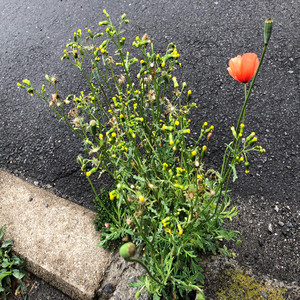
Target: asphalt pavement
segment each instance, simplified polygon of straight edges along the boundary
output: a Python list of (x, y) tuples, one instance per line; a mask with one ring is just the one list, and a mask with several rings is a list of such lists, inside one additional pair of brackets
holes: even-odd
[[(93, 210), (93, 197), (89, 185), (76, 162), (76, 157), (82, 150), (81, 141), (52, 113), (47, 105), (36, 97), (29, 97), (16, 83), (27, 77), (37, 87), (45, 83), (44, 74), (57, 74), (58, 87), (62, 94), (77, 93), (82, 90), (87, 91), (88, 87), (78, 72), (65, 61), (60, 60), (66, 45), (73, 37), (73, 32), (80, 28), (85, 33), (89, 27), (93, 32), (99, 29), (98, 22), (105, 19), (101, 11), (105, 8), (116, 22), (124, 12), (130, 21), (126, 29), (126, 40), (133, 41), (137, 35), (148, 34), (157, 52), (163, 53), (168, 43), (173, 41), (177, 46), (183, 68), (176, 74), (178, 81), (186, 81), (199, 108), (192, 113), (192, 134), (198, 134), (204, 121), (213, 124), (215, 128), (206, 163), (208, 167), (219, 169), (225, 145), (231, 138), (230, 126), (235, 125), (243, 100), (243, 85), (232, 79), (226, 69), (230, 58), (245, 52), (255, 52), (260, 56), (263, 45), (263, 26), (266, 18), (274, 18), (273, 32), (261, 71), (258, 76), (248, 107), (245, 130), (256, 133), (260, 143), (266, 150), (265, 154), (252, 156), (250, 160), (250, 173), (239, 172), (239, 179), (231, 186), (233, 203), (236, 198), (247, 221), (262, 222), (262, 236), (258, 233), (244, 246), (240, 260), (282, 280), (299, 281), (299, 249), (299, 227), (300, 211), (299, 190), (300, 180), (299, 145), (300, 77), (299, 70), (300, 48), (300, 1), (269, 1), (265, 0), (215, 1), (200, 0), (182, 1), (117, 1), (113, 0), (99, 1), (38, 0), (34, 1), (1, 0), (0, 86), (0, 168), (88, 208)], [(98, 186), (110, 187), (110, 181), (103, 179)], [(288, 232), (282, 233), (288, 221), (292, 224)], [(252, 213), (260, 215), (262, 219), (256, 220)], [(273, 227), (272, 233), (268, 228), (270, 223)], [(257, 252), (261, 253), (260, 257), (255, 256)], [(240, 226), (248, 227), (245, 222)], [(246, 228), (242, 233), (247, 234)]]

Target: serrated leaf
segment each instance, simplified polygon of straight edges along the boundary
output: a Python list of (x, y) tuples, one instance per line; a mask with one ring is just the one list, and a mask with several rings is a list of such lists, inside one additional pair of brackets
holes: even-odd
[(6, 249), (13, 246), (13, 241), (11, 240), (7, 240), (3, 242), (1, 246), (2, 249)]
[(235, 182), (235, 181), (238, 177), (237, 178), (237, 174), (236, 170), (235, 165), (230, 164), (229, 166), (232, 168), (233, 174), (233, 182)]

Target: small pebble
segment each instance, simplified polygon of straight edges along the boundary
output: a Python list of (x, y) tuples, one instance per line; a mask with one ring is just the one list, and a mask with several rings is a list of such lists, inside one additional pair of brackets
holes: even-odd
[(287, 227), (292, 228), (290, 227), (294, 227), (293, 226), (291, 222), (287, 222)]
[(284, 223), (280, 221), (278, 223), (279, 226), (283, 227), (284, 225)]
[(34, 200), (33, 199), (31, 196), (29, 199), (30, 202)]
[(106, 284), (103, 288), (103, 292), (110, 294), (112, 294), (114, 292), (114, 288), (112, 284), (110, 283)]
[(273, 228), (271, 223), (269, 223), (268, 227), (268, 231), (271, 233), (273, 233)]
[(47, 204), (45, 204), (45, 206), (47, 209), (49, 205)]
[(274, 209), (277, 213), (279, 210), (278, 206), (276, 205), (274, 208)]
[(35, 181), (33, 182), (35, 186), (38, 186), (39, 182), (37, 181)]

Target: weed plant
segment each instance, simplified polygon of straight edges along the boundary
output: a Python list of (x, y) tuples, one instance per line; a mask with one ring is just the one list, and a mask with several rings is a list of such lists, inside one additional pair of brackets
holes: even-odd
[[(129, 22), (123, 13), (118, 27), (114, 26), (108, 13), (104, 10), (105, 20), (99, 23), (104, 32), (94, 33), (89, 30), (85, 39), (81, 30), (74, 32), (73, 41), (67, 45), (62, 58), (81, 71), (89, 86), (90, 91), (64, 96), (57, 91), (58, 82), (56, 76), (45, 76), (53, 90), (52, 95), (47, 92), (44, 84), (39, 93), (27, 78), (19, 86), (32, 95), (37, 95), (49, 105), (52, 109), (82, 141), (85, 148), (85, 156), (78, 156), (77, 160), (86, 176), (96, 197), (99, 224), (103, 224), (100, 245), (105, 247), (115, 240), (129, 241), (122, 249), (121, 254), (127, 259), (139, 262), (147, 271), (134, 286), (138, 288), (137, 298), (144, 289), (156, 299), (187, 299), (190, 292), (198, 292), (198, 298), (202, 298), (203, 271), (199, 266), (199, 253), (208, 253), (230, 255), (230, 251), (223, 245), (222, 241), (236, 239), (238, 232), (234, 230), (225, 230), (222, 226), (225, 219), (231, 220), (237, 213), (237, 208), (231, 205), (228, 190), (228, 181), (237, 179), (236, 165), (242, 165), (249, 172), (249, 154), (254, 151), (263, 153), (264, 149), (258, 145), (255, 133), (247, 132), (244, 122), (247, 103), (270, 37), (272, 26), (271, 20), (265, 23), (265, 40), (263, 53), (259, 62), (256, 54), (250, 53), (234, 58), (230, 61), (228, 70), (232, 77), (245, 84), (245, 100), (237, 124), (231, 128), (233, 140), (227, 144), (222, 166), (219, 171), (205, 168), (204, 159), (215, 127), (204, 121), (196, 140), (191, 137), (189, 112), (197, 107), (192, 101), (192, 91), (188, 90), (186, 82), (178, 82), (175, 73), (181, 66), (179, 53), (174, 42), (168, 45), (165, 53), (157, 53), (147, 34), (137, 38), (128, 46), (122, 27)], [(93, 181), (100, 179), (104, 171), (111, 175), (116, 187), (105, 195), (96, 191)], [(141, 258), (132, 257), (137, 249)], [(128, 50), (138, 54), (132, 56)], [(253, 78), (248, 88), (248, 82)]]
[(11, 240), (1, 241), (3, 237), (4, 233), (5, 226), (0, 227), (0, 299), (5, 300), (9, 294), (14, 294), (16, 295), (20, 293), (25, 293), (27, 289), (26, 284), (23, 280), (27, 276), (25, 270), (25, 260), (22, 259), (11, 253), (13, 245), (13, 241)]

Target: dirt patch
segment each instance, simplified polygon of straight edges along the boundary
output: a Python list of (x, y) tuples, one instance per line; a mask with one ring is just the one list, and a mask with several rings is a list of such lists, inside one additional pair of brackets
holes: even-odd
[(226, 226), (240, 231), (242, 243), (239, 247), (234, 243), (228, 243), (228, 247), (232, 249), (236, 254), (236, 260), (242, 265), (249, 265), (255, 274), (260, 274), (267, 275), (273, 278), (293, 284), (299, 285), (300, 279), (300, 241), (299, 237), (300, 227), (300, 209), (296, 206), (289, 206), (282, 202), (271, 202), (265, 197), (252, 196), (247, 199), (236, 198), (231, 202), (238, 206), (238, 215), (234, 218), (232, 222), (226, 224)]

